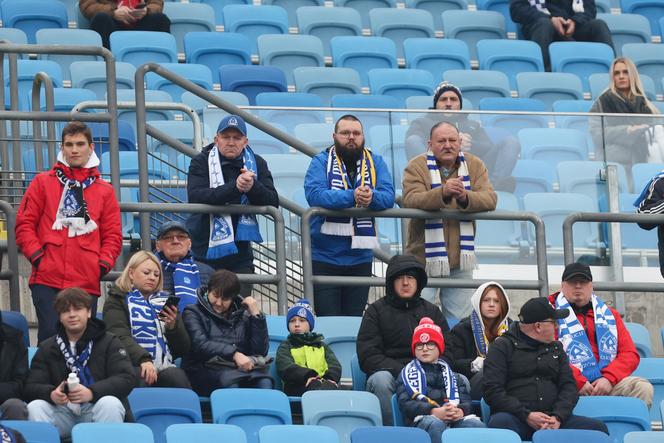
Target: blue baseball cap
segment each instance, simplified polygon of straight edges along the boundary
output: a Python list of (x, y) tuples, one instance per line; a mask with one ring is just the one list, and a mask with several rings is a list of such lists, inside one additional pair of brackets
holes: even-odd
[(246, 137), (247, 133), (245, 121), (240, 116), (234, 115), (228, 115), (222, 119), (218, 126), (217, 133), (220, 133), (230, 128), (236, 129), (240, 132)]

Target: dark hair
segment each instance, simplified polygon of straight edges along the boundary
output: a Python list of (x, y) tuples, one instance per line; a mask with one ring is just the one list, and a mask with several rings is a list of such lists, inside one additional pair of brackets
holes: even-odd
[(485, 288), (480, 298), (480, 305), (486, 295), (490, 289), (495, 289), (499, 295), (500, 313), (498, 317), (487, 322), (482, 316), (482, 320), (485, 325), (485, 334), (489, 343), (492, 343), (499, 335), (498, 329), (503, 319), (508, 315), (508, 305), (505, 293), (499, 286), (492, 284)]
[(214, 272), (210, 277), (208, 283), (208, 292), (217, 292), (222, 299), (230, 299), (236, 297), (240, 292), (241, 285), (236, 274), (227, 270), (221, 269)]
[(71, 136), (77, 134), (83, 134), (86, 138), (89, 144), (92, 144), (92, 134), (90, 129), (85, 123), (78, 121), (72, 121), (65, 126), (62, 131), (61, 140), (64, 143), (65, 136)]
[(363, 127), (361, 121), (354, 115), (350, 114), (346, 114), (338, 118), (338, 119), (335, 123), (334, 131), (337, 132), (338, 128), (339, 122), (343, 120), (354, 121), (358, 122), (363, 129)]
[(60, 291), (56, 296), (54, 303), (54, 308), (57, 313), (60, 314), (68, 310), (72, 307), (79, 308), (91, 309), (92, 301), (91, 296), (84, 290), (77, 287), (67, 288)]
[(429, 137), (431, 140), (434, 131), (439, 127), (444, 125), (448, 125), (452, 127), (459, 133), (459, 130), (457, 126), (453, 123), (446, 121), (441, 121), (437, 123), (431, 128)]

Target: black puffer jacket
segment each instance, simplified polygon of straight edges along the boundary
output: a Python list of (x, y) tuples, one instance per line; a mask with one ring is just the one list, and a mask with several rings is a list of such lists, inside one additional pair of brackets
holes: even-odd
[[(420, 297), (422, 289), (426, 286), (427, 278), (425, 269), (414, 256), (404, 255), (393, 256), (390, 261), (386, 273), (386, 296), (369, 305), (364, 314), (358, 334), (356, 348), (360, 367), (368, 375), (383, 370), (390, 371), (395, 378), (404, 366), (413, 359), (411, 348), (412, 335), (421, 318), (428, 317), (443, 330), (446, 341), (449, 331), (447, 322), (441, 311), (436, 306)], [(418, 272), (418, 288), (413, 297), (409, 299), (400, 298), (394, 290), (394, 279), (411, 268)]]
[(8, 325), (2, 324), (2, 317), (0, 312), (0, 404), (11, 398), (20, 398), (23, 390), (24, 383), (28, 375), (28, 367), (27, 348), (23, 340), (22, 332)]
[(490, 348), (484, 364), (484, 387), (483, 396), (493, 412), (507, 412), (516, 415), (521, 421), (525, 422), (530, 412), (541, 412), (558, 417), (562, 423), (570, 416), (578, 400), (578, 394), (575, 381), (565, 352), (560, 342), (543, 343), (533, 339), (521, 332), (518, 322), (513, 322), (507, 332), (495, 340)]

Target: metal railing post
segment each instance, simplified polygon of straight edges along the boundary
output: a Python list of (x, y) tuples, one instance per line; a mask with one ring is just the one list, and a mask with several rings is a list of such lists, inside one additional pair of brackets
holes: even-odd
[(10, 304), (11, 311), (20, 311), (20, 299), (19, 276), (18, 247), (17, 249), (15, 234), (16, 218), (16, 212), (12, 206), (6, 201), (0, 199), (0, 210), (6, 214), (7, 234), (7, 253), (9, 272), (0, 272), (0, 276), (9, 280)]

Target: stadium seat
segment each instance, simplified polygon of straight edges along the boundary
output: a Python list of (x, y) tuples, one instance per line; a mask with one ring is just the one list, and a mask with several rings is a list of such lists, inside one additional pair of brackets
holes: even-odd
[(210, 5), (214, 9), (215, 13), (215, 23), (218, 27), (224, 25), (223, 8), (228, 5), (236, 4), (245, 5), (249, 5), (253, 4), (252, 0), (196, 0), (202, 3)]
[(641, 358), (648, 358), (653, 357), (651, 340), (649, 332), (647, 328), (643, 325), (638, 323), (630, 322), (625, 322), (625, 326), (626, 326)]
[[(136, 150), (132, 151), (119, 151), (120, 169), (120, 177), (128, 179), (138, 179), (139, 175), (138, 158)], [(157, 165), (158, 161), (151, 158), (149, 158), (148, 167), (148, 175), (149, 179), (162, 180), (167, 180), (171, 179), (170, 175), (160, 167), (162, 165)], [(100, 172), (107, 173), (106, 168), (110, 168), (110, 155), (108, 151), (102, 153), (101, 158), (101, 166), (108, 165), (104, 168), (100, 168)]]
[(30, 346), (29, 332), (27, 320), (24, 315), (20, 312), (14, 311), (2, 311), (2, 322), (7, 325), (11, 326), (16, 329), (22, 332), (23, 336), (23, 340), (26, 346)]
[[(311, 160), (308, 156), (301, 154), (284, 154), (278, 155), (264, 155), (263, 157), (270, 166), (276, 188), (279, 193), (287, 198), (291, 198), (296, 189), (304, 188), (304, 178)], [(330, 139), (333, 130), (328, 130), (323, 133)], [(299, 125), (295, 131), (295, 136), (306, 142), (305, 138), (298, 137), (298, 127), (303, 125)], [(328, 147), (332, 142), (328, 141)], [(285, 320), (282, 324), (286, 325)]]
[(330, 43), (333, 65), (334, 67), (351, 68), (358, 72), (362, 86), (369, 86), (368, 73), (371, 69), (389, 68), (398, 69), (397, 58), (397, 52), (395, 44), (392, 40), (384, 37), (350, 37), (335, 37), (331, 39)]
[[(432, 107), (433, 96), (410, 96), (405, 100), (406, 109), (428, 109)], [(421, 115), (421, 114), (411, 112), (408, 115), (411, 121)], [(465, 106), (466, 103), (464, 101), (464, 108)]]
[(554, 102), (560, 100), (583, 100), (583, 91), (581, 81), (576, 75), (567, 73), (533, 72), (525, 72), (517, 74), (517, 86), (519, 97), (526, 98), (532, 98), (540, 100), (545, 104), (547, 110), (551, 109)]
[(362, 317), (338, 316), (327, 317), (323, 316), (316, 319), (316, 331), (324, 336), (324, 341), (331, 349), (335, 354), (342, 365), (342, 378), (352, 378), (352, 373), (350, 363), (351, 358), (356, 352), (356, 341)]
[(369, 15), (370, 10), (377, 8), (395, 8), (397, 5), (397, 0), (334, 0), (334, 7), (346, 7), (354, 9), (359, 13), (362, 19), (362, 26), (365, 28), (370, 28)]
[(282, 7), (286, 10), (288, 17), (290, 27), (297, 27), (297, 10), (302, 7), (323, 7), (325, 4), (324, 0), (262, 0), (261, 5), (270, 5)]
[[(87, 45), (102, 47), (101, 37), (97, 32), (87, 29), (41, 29), (36, 32), (36, 43), (43, 45), (80, 45), (82, 41)], [(71, 80), (70, 69), (70, 64), (75, 61), (90, 61), (101, 60), (101, 58), (95, 56), (77, 55), (49, 54), (44, 54), (39, 57), (45, 60), (51, 60), (56, 62), (61, 66), (64, 80)]]
[(447, 10), (468, 10), (468, 0), (406, 0), (405, 4), (406, 8), (410, 8), (424, 10), (429, 12), (433, 18), (435, 30), (443, 30), (442, 21), (442, 13)]
[[(521, 242), (521, 223), (516, 221), (496, 221), (482, 220), (476, 222), (477, 230), (475, 240), (477, 246), (497, 246), (501, 247), (518, 248)], [(516, 195), (507, 192), (497, 191), (498, 198), (496, 210), (516, 212), (520, 211), (519, 203)]]
[(639, 194), (649, 181), (653, 178), (659, 173), (664, 170), (664, 164), (652, 163), (639, 163), (632, 166), (632, 175), (634, 186), (634, 192)]
[[(213, 84), (212, 74), (208, 67), (202, 64), (191, 64), (187, 63), (183, 64), (175, 63), (162, 63), (161, 67), (168, 70), (177, 75), (207, 90), (212, 90), (212, 82)], [(182, 95), (185, 90), (181, 87), (175, 84), (169, 80), (155, 73), (149, 72), (146, 76), (146, 80), (147, 88), (152, 90), (165, 91), (171, 96), (173, 101), (179, 103)]]
[(260, 443), (285, 443), (298, 442), (315, 441), (318, 443), (339, 443), (339, 435), (332, 429), (325, 426), (301, 425), (269, 425), (260, 429), (259, 434)]
[[(605, 168), (606, 164), (600, 161), (585, 161), (562, 161), (557, 164), (557, 172), (560, 192), (585, 194), (598, 200), (607, 199), (607, 181), (600, 179), (600, 172)], [(628, 188), (626, 173), (623, 165), (614, 163), (618, 170), (618, 182), (620, 192), (627, 192)], [(579, 136), (583, 137), (583, 134), (574, 134), (573, 137)], [(566, 131), (561, 128), (560, 131)]]
[(294, 69), (293, 73), (297, 92), (302, 92), (315, 94), (319, 95), (324, 105), (329, 104), (331, 97), (338, 94), (357, 93), (359, 94), (361, 91), (359, 74), (354, 70), (349, 68), (327, 68), (303, 67)]
[(322, 43), (318, 37), (307, 35), (283, 35), (265, 34), (258, 37), (257, 42), (259, 58), (262, 65), (273, 66), (277, 67), (285, 73), (288, 85), (293, 85), (294, 83), (292, 72), (294, 68), (310, 66), (317, 67), (325, 67)]
[[(192, 122), (188, 121), (159, 120), (155, 121), (147, 121), (146, 124), (164, 133), (169, 136), (182, 142), (188, 145), (192, 145), (194, 136), (193, 126)], [(168, 154), (168, 158), (173, 159), (177, 153), (169, 147), (170, 146), (155, 139), (152, 141), (148, 138), (148, 146), (152, 146), (155, 151), (164, 154)]]
[[(79, 62), (73, 62), (70, 66), (72, 88), (83, 88), (92, 90), (96, 95), (98, 100), (105, 100), (107, 89), (106, 63), (102, 61), (83, 61)], [(116, 72), (116, 89), (134, 89), (134, 82), (135, 68), (131, 63), (116, 62), (115, 70)]]
[(149, 443), (154, 443), (153, 434), (149, 427), (138, 423), (96, 423), (91, 422), (87, 423), (80, 423), (75, 425), (72, 430), (71, 437), (72, 443), (115, 443), (119, 441)]
[(598, 14), (601, 13), (609, 13), (611, 12), (611, 8), (615, 5), (617, 7), (619, 3), (619, 0), (595, 0), (596, 9)]
[(2, 17), (3, 27), (10, 28), (16, 28), (24, 31), (30, 44), (36, 43), (36, 33), (39, 29), (46, 28), (55, 28), (66, 29), (68, 25), (68, 20), (66, 8), (62, 2), (41, 0), (22, 0), (20, 1), (3, 1), (0, 5), (0, 16)]
[[(28, 42), (27, 35), (23, 30), (15, 28), (0, 28), (0, 40), (5, 40), (12, 43), (21, 44), (27, 44)], [(17, 54), (19, 58), (28, 58), (28, 54)]]
[[(656, 235), (655, 231), (648, 231), (641, 228), (636, 223), (620, 223), (621, 241), (621, 245), (623, 249), (637, 249), (642, 250), (655, 248), (655, 241)], [(630, 213), (636, 212), (633, 203), (640, 194), (632, 193), (623, 193), (619, 193), (619, 203), (621, 212)], [(600, 210), (606, 210), (600, 207)]]
[(432, 95), (435, 84), (434, 77), (427, 71), (415, 69), (372, 69), (369, 73), (369, 82), (371, 93), (376, 94), (389, 95), (394, 97), (399, 101), (402, 108), (406, 98), (412, 95)]
[[(248, 131), (247, 136), (249, 140), (249, 144), (254, 152), (262, 156), (269, 154), (289, 154), (289, 146), (272, 136), (253, 126), (248, 126)], [(270, 121), (270, 123), (273, 127), (285, 132), (287, 132), (286, 126)]]
[(393, 41), (396, 46), (398, 58), (404, 59), (403, 42), (409, 38), (435, 38), (434, 22), (431, 13), (425, 10), (418, 9), (376, 8), (369, 11), (369, 15), (371, 26), (371, 31), (373, 36), (389, 38)]
[(221, 33), (197, 32), (190, 32), (184, 36), (184, 50), (187, 63), (194, 63), (206, 65), (210, 69), (213, 74), (215, 83), (219, 83), (218, 72), (219, 67), (223, 65), (251, 65), (251, 56), (253, 49), (253, 45), (245, 35), (227, 32)]
[(364, 391), (366, 387), (366, 374), (360, 369), (358, 358), (356, 354), (351, 358), (350, 364), (352, 376), (352, 387), (354, 391)]
[(517, 90), (516, 79), (516, 75), (521, 72), (543, 72), (544, 70), (541, 49), (537, 44), (531, 41), (523, 40), (490, 39), (477, 41), (477, 50), (479, 62), (479, 68), (482, 70), (490, 70), (502, 72), (508, 76), (511, 90)]
[(597, 14), (597, 18), (603, 20), (607, 25), (611, 33), (612, 38), (617, 57), (622, 56), (622, 48), (624, 44), (633, 43), (651, 43), (651, 38), (650, 25), (647, 18), (639, 14), (632, 14), (622, 13), (617, 15), (606, 13)]
[(556, 164), (562, 161), (573, 160), (584, 160), (588, 159), (588, 149), (585, 134), (578, 131), (569, 129), (547, 128), (528, 128), (520, 131), (518, 136), (522, 149), (522, 158), (529, 159), (534, 159), (547, 161), (551, 164)]
[(330, 8), (324, 7), (301, 7), (296, 10), (298, 26), (300, 34), (311, 35), (318, 37), (322, 41), (325, 55), (328, 56), (331, 54), (330, 41), (333, 37), (346, 36), (362, 36), (362, 23), (360, 15), (355, 9), (339, 7)]
[[(63, 75), (59, 64), (54, 61), (48, 60), (36, 60), (18, 59), (17, 64), (18, 96), (19, 100), (19, 110), (28, 110), (30, 102), (28, 98), (31, 93), (35, 75), (39, 72), (44, 72), (49, 76), (53, 83), (54, 87), (63, 87)], [(4, 71), (5, 87), (9, 87), (10, 83), (9, 68), (8, 63), (4, 63)]]
[[(287, 326), (286, 316), (280, 315), (271, 315), (267, 314), (266, 318), (268, 333), (270, 345), (269, 354), (275, 354), (279, 345), (286, 340), (289, 333)], [(267, 157), (269, 160), (270, 156)], [(271, 165), (271, 163), (267, 162)]]
[(401, 443), (405, 442), (412, 443), (430, 443), (431, 440), (427, 432), (421, 429), (413, 427), (362, 427), (354, 430), (351, 434), (351, 443)]
[(633, 373), (634, 376), (638, 376), (646, 379), (653, 385), (654, 391), (653, 403), (650, 409), (650, 421), (661, 421), (660, 411), (658, 407), (663, 400), (664, 402), (664, 358), (644, 358), (642, 357), (637, 368)]
[(626, 443), (661, 443), (662, 439), (661, 432), (649, 431), (632, 431), (625, 435), (623, 442)]
[(644, 16), (649, 20), (651, 29), (653, 35), (662, 35), (663, 31), (660, 27), (659, 21), (664, 15), (664, 4), (658, 0), (621, 0), (620, 3), (621, 9), (623, 13), (639, 14)]
[(537, 431), (532, 435), (532, 443), (556, 443), (564, 441), (574, 442), (595, 443), (613, 443), (613, 440), (606, 434), (600, 431), (590, 430), (566, 429), (546, 430), (547, 429)]
[(574, 414), (602, 420), (608, 428), (610, 437), (615, 441), (621, 442), (626, 434), (633, 431), (651, 431), (651, 426), (650, 419), (647, 407), (643, 401), (637, 398), (631, 397), (609, 396), (581, 396), (576, 406), (573, 411)]
[[(206, 100), (188, 91), (182, 94), (182, 103), (185, 104), (193, 109), (201, 116), (203, 115), (203, 111), (207, 108), (215, 108), (212, 104)], [(249, 106), (249, 99), (243, 94), (238, 92), (228, 91), (208, 91), (213, 95), (221, 99), (231, 103), (237, 106)]]
[(409, 38), (403, 42), (406, 67), (410, 69), (423, 69), (429, 71), (435, 79), (440, 77), (441, 73), (451, 69), (459, 69), (468, 70), (471, 68), (470, 63), (470, 55), (468, 47), (464, 41), (456, 39), (447, 38), (443, 39), (419, 38)]
[(584, 92), (590, 92), (590, 87), (588, 81), (588, 77), (594, 73), (607, 73), (610, 71), (612, 62), (614, 58), (614, 53), (612, 48), (604, 43), (584, 42), (554, 42), (549, 47), (549, 51), (551, 59), (551, 64), (553, 72), (565, 72), (577, 75), (581, 79)]
[(663, 93), (662, 84), (664, 77), (664, 45), (660, 44), (646, 43), (645, 44), (631, 43), (623, 46), (623, 55), (629, 58), (635, 63), (640, 75), (648, 75), (655, 83), (658, 95)]
[(504, 73), (497, 71), (473, 71), (451, 70), (445, 72), (443, 76), (445, 80), (450, 81), (461, 90), (464, 100), (467, 96), (474, 104), (479, 104), (480, 100), (487, 97), (503, 97), (507, 98), (511, 96), (509, 81), (507, 77)]
[[(109, 133), (108, 124), (104, 123), (87, 123), (92, 133), (93, 142), (98, 156), (104, 155), (109, 149)], [(118, 121), (118, 142), (120, 151), (136, 151), (136, 140), (135, 133), (131, 125), (124, 121)], [(105, 163), (99, 166), (101, 171), (105, 164), (106, 165), (110, 165), (110, 163)]]
[(484, 39), (501, 39), (506, 38), (505, 24), (505, 20), (502, 14), (494, 11), (473, 11), (449, 10), (442, 13), (443, 30), (445, 38), (451, 38), (460, 39), (466, 42), (470, 51), (471, 60), (478, 60), (476, 46), (477, 42)]
[(225, 31), (239, 33), (245, 35), (254, 44), (252, 54), (257, 54), (257, 47), (255, 44), (259, 35), (266, 34), (288, 34), (288, 17), (286, 12), (283, 8), (276, 6), (234, 5), (228, 5), (223, 9), (224, 19)]
[(176, 40), (173, 35), (165, 32), (147, 31), (114, 31), (110, 37), (110, 42), (111, 50), (115, 56), (117, 61), (130, 63), (137, 67), (145, 63), (178, 63)]
[(184, 4), (177, 2), (164, 2), (163, 13), (170, 19), (170, 32), (175, 38), (178, 53), (184, 53), (184, 38), (187, 33), (194, 32), (215, 32), (216, 29), (214, 17), (214, 9), (209, 5), (202, 3), (196, 3), (192, 2)]
[[(261, 110), (260, 113), (266, 121), (282, 125), (286, 128), (288, 132), (292, 133), (296, 125), (304, 123), (324, 123), (326, 112), (323, 111), (281, 109), (272, 109), (270, 110)], [(323, 103), (319, 96), (314, 94), (304, 93), (270, 92), (265, 92), (256, 95), (256, 106), (275, 107), (323, 107)]]
[[(559, 100), (553, 103), (553, 111), (556, 113), (572, 112), (581, 113), (588, 113), (593, 103), (594, 102), (581, 100)], [(554, 115), (555, 124), (557, 128), (576, 129), (588, 133), (588, 116)]]
[(453, 428), (445, 430), (445, 443), (457, 443), (478, 442), (482, 441), (494, 443), (520, 443), (521, 440), (518, 434), (510, 430), (493, 428)]
[[(295, 137), (307, 143), (319, 151), (323, 151), (332, 144), (331, 135), (334, 131), (334, 124), (330, 123), (312, 123), (310, 124), (300, 124), (295, 127), (294, 132)], [(297, 175), (301, 175), (303, 181), (304, 175), (304, 170)]]
[[(507, 129), (515, 135), (523, 128), (548, 128), (548, 120), (547, 116), (539, 115), (513, 114), (482, 114), (481, 119), (484, 126), (492, 126)], [(545, 107), (543, 103), (537, 99), (517, 98), (489, 97), (480, 100), (479, 109), (485, 111), (502, 111), (525, 112), (545, 112)]]
[(247, 96), (251, 105), (255, 105), (255, 98), (258, 93), (265, 92), (287, 92), (287, 85), (285, 75), (279, 68), (268, 66), (223, 65), (219, 69), (219, 76), (221, 83), (222, 90), (240, 92)]
[(557, 179), (555, 171), (548, 162), (542, 160), (524, 159), (518, 159), (511, 175), (516, 179), (516, 187), (514, 193), (521, 200), (527, 193), (543, 193), (552, 192), (554, 183)]
[(505, 23), (505, 28), (507, 32), (516, 35), (517, 33), (517, 24), (513, 22), (510, 15), (509, 6), (509, 0), (476, 0), (476, 5), (478, 10), (482, 10), (493, 11), (500, 13), (504, 17)]
[(145, 387), (147, 388), (134, 388), (129, 395), (128, 399), (135, 422), (148, 426), (152, 431), (155, 443), (162, 443), (166, 441), (165, 431), (170, 425), (188, 423), (202, 423), (202, 418), (199, 398), (195, 392), (189, 389), (173, 388)]
[[(79, 103), (85, 101), (92, 101), (96, 100), (96, 95), (92, 90), (77, 88), (53, 88), (54, 110), (60, 112), (69, 112)], [(46, 111), (45, 92), (43, 88), (40, 92), (40, 111)], [(30, 103), (30, 110), (32, 110), (31, 101)]]
[(302, 397), (302, 407), (303, 421), (305, 425), (320, 425), (330, 427), (339, 433), (339, 443), (350, 443), (350, 434), (355, 428), (366, 426), (381, 426), (382, 422), (379, 402), (377, 397), (373, 394), (368, 392), (338, 390), (340, 391), (309, 391), (304, 393)]
[(60, 438), (58, 430), (53, 424), (45, 422), (40, 422), (24, 420), (2, 420), (0, 424), (7, 427), (20, 432), (28, 443), (60, 443)]
[[(145, 102), (162, 103), (172, 103), (173, 99), (169, 93), (164, 91), (159, 91), (147, 89), (145, 91)], [(169, 120), (173, 120), (175, 116), (173, 111), (166, 110), (146, 109), (145, 117), (146, 121)], [(134, 109), (118, 109), (118, 118), (130, 124), (135, 132), (136, 122), (136, 113)], [(135, 89), (123, 89), (116, 92), (117, 102), (135, 102)]]
[(176, 424), (169, 426), (166, 430), (166, 443), (209, 443), (215, 441), (221, 441), (237, 443), (246, 443), (246, 436), (244, 431), (238, 426), (226, 424), (194, 423), (196, 424)]
[(258, 433), (261, 428), (268, 425), (292, 425), (290, 404), (288, 398), (283, 392), (275, 390), (246, 388), (226, 388), (214, 390), (211, 396), (212, 419), (214, 423), (237, 425), (245, 431), (248, 443), (259, 443)]
[[(371, 128), (378, 125), (389, 125), (398, 123), (401, 114), (385, 111), (380, 111), (380, 109), (400, 109), (403, 105), (399, 100), (391, 96), (385, 95), (345, 94), (340, 94), (332, 97), (331, 104), (332, 108), (343, 108), (334, 112), (332, 117), (335, 121), (340, 117), (350, 112), (360, 120), (365, 130), (365, 139), (368, 146), (371, 146), (371, 141), (368, 137)], [(362, 108), (373, 109), (376, 111), (348, 111), (354, 108)]]

